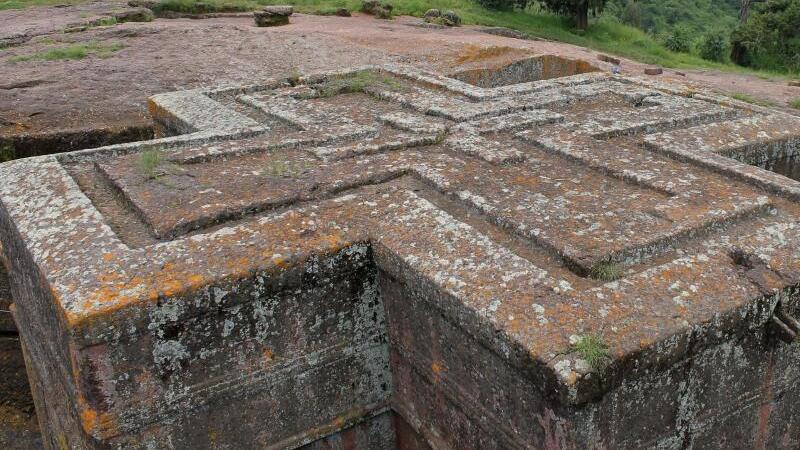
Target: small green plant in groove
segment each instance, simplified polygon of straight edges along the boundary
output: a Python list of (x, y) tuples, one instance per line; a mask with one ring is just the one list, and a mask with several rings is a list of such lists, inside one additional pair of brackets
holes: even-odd
[(0, 145), (0, 163), (10, 161), (16, 159), (16, 153), (15, 149), (13, 145), (7, 143)]
[(116, 25), (118, 22), (116, 18), (114, 17), (104, 17), (99, 19), (91, 24), (92, 27), (111, 26)]
[(435, 141), (434, 139), (433, 145), (437, 145), (443, 143), (445, 140), (447, 136), (447, 132), (444, 130), (438, 130), (436, 134)]
[(606, 368), (610, 361), (610, 352), (608, 346), (599, 335), (587, 334), (579, 337), (577, 341), (573, 345), (571, 350), (576, 353), (589, 364), (592, 369), (596, 372), (601, 371)]
[(793, 100), (789, 102), (790, 107), (791, 107), (795, 109), (800, 109), (800, 98), (798, 98)]
[(609, 282), (620, 279), (625, 274), (620, 264), (608, 261), (604, 261), (596, 264), (590, 269), (590, 277), (597, 280)]
[(294, 67), (290, 72), (289, 76), (287, 78), (289, 82), (292, 86), (296, 86), (299, 84), (302, 77), (302, 72), (296, 67)]
[(140, 154), (139, 159), (139, 164), (140, 168), (147, 179), (155, 179), (162, 175), (157, 172), (158, 167), (164, 162), (163, 156), (160, 150), (147, 150)]

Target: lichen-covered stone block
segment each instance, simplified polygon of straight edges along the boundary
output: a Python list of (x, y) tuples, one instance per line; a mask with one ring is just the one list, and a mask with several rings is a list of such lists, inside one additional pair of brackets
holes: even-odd
[(361, 67), (239, 86), (161, 94), (149, 100), (160, 138), (61, 155), (24, 159), (0, 165), (0, 238), (47, 448), (357, 448), (361, 449), (528, 448), (796, 448), (800, 443), (799, 402), (800, 183), (796, 174), (800, 125), (795, 117), (660, 82), (605, 74), (584, 63), (546, 56), (452, 78), (404, 66)]

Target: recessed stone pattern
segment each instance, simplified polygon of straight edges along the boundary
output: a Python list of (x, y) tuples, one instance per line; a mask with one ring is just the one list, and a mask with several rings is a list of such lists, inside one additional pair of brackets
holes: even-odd
[[(319, 385), (320, 392), (296, 403), (313, 409), (341, 379), (358, 379), (349, 394), (364, 411), (382, 411), (394, 386), (409, 396), (392, 404), (411, 422), (414, 392), (405, 391), (420, 378), (449, 388), (442, 410), (486, 403), (456, 388), (461, 378), (445, 366), (468, 356), (442, 348), (427, 355), (411, 338), (422, 319), (410, 313), (408, 330), (389, 327), (390, 345), (386, 346), (386, 322), (402, 315), (403, 297), (434, 304), (444, 322), (431, 325), (444, 337), (469, 341), (487, 367), (496, 359), (526, 375), (518, 393), (538, 392), (535, 402), (556, 398), (565, 405), (581, 405), (610, 389), (629, 389), (654, 366), (687, 357), (690, 341), (713, 348), (727, 335), (762, 326), (777, 301), (793, 299), (790, 289), (800, 281), (800, 244), (796, 182), (730, 159), (731, 150), (797, 141), (791, 129), (775, 133), (775, 120), (745, 107), (599, 73), (486, 89), (401, 66), (368, 69), (394, 80), (389, 86), (366, 86), (359, 91), (317, 97), (315, 87), (348, 72), (255, 86), (186, 93), (204, 97), (196, 120), (190, 100), (175, 93), (152, 99), (164, 127), (190, 134), (64, 156), (23, 160), (0, 168), (13, 183), (0, 187), (6, 221), (20, 231), (15, 241), (41, 270), (73, 349), (79, 349), (79, 372), (116, 382), (99, 396), (72, 399), (81, 413), (102, 411), (104, 420), (82, 420), (88, 434), (122, 444), (128, 434), (150, 429), (155, 443), (164, 437), (155, 425), (178, 411), (223, 401), (228, 396), (263, 395), (264, 385), (277, 386), (295, 373), (319, 374), (331, 363), (336, 376), (307, 375)], [(570, 345), (576, 335), (603, 334), (614, 363), (602, 384)], [(320, 419), (293, 412), (297, 432), (337, 419), (351, 405), (332, 403)], [(128, 242), (119, 231), (132, 225), (114, 209), (132, 211), (153, 241)], [(525, 424), (513, 422), (497, 446), (548, 438), (535, 430), (520, 442), (514, 436)], [(588, 277), (599, 264), (618, 265), (622, 279), (608, 282)], [(760, 270), (739, 267), (730, 256), (733, 249), (757, 256)], [(263, 435), (301, 441), (278, 423)], [(106, 190), (119, 198), (100, 212), (98, 192)], [(93, 171), (100, 187), (90, 188), (75, 170)], [(279, 412), (291, 405), (255, 403), (250, 408)], [(379, 285), (409, 292), (381, 300)], [(143, 154), (157, 152), (158, 164), (147, 169)], [(658, 431), (664, 442), (689, 430)], [(713, 140), (711, 131), (723, 128), (729, 141)], [(485, 413), (502, 425), (500, 406)], [(38, 359), (59, 351), (36, 348)], [(374, 315), (386, 301), (389, 318)], [(613, 442), (636, 444), (623, 435)], [(776, 389), (789, 391), (789, 379)], [(302, 313), (305, 298), (313, 308)], [(657, 376), (646, 383), (664, 384)]]

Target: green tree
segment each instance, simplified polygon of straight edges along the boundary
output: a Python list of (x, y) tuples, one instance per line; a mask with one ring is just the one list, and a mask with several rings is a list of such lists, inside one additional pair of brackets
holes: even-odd
[(558, 14), (569, 15), (573, 17), (577, 28), (583, 30), (588, 29), (588, 18), (590, 10), (594, 14), (601, 13), (608, 0), (541, 0), (540, 3), (546, 8)]
[(698, 53), (703, 58), (712, 61), (723, 62), (728, 54), (728, 42), (726, 37), (727, 33), (717, 30), (708, 33), (703, 36), (698, 44)]
[(767, 0), (767, 1), (753, 5), (748, 20), (737, 27), (732, 36), (732, 48), (731, 57), (736, 63), (763, 69), (784, 70), (796, 72), (800, 71), (800, 0)]

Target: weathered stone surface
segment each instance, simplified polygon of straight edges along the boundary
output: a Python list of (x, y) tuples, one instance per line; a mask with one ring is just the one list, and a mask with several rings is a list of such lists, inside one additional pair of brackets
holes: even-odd
[(293, 7), (291, 6), (279, 5), (265, 6), (262, 10), (253, 12), (256, 25), (260, 27), (264, 27), (285, 25), (289, 23), (289, 18), (293, 13)]
[(13, 302), (10, 291), (7, 274), (4, 268), (0, 265), (0, 333), (7, 332), (15, 332), (16, 328), (10, 311), (11, 305)]
[(272, 5), (263, 7), (263, 11), (270, 14), (280, 16), (291, 16), (293, 13), (293, 6), (289, 5)]
[(372, 15), (380, 19), (390, 19), (392, 14), (393, 6), (389, 3), (381, 2), (377, 0), (362, 0), (361, 12)]
[(437, 9), (430, 9), (423, 15), (423, 20), (428, 23), (430, 23), (448, 26), (459, 26), (461, 23), (461, 18), (453, 10), (448, 10), (443, 12)]
[[(776, 339), (776, 310), (797, 317), (800, 279), (800, 182), (765, 169), (794, 158), (800, 136), (797, 118), (673, 86), (598, 72), (584, 63), (542, 57), (456, 79), (404, 66), (370, 67), (242, 86), (156, 95), (150, 101), (161, 139), (1, 164), (0, 235), (35, 393), (48, 445), (95, 448), (249, 448), (309, 446), (313, 448), (728, 448), (737, 447), (796, 448), (799, 442), (800, 346)], [(594, 336), (602, 358), (593, 361), (577, 344)]]
[(601, 61), (607, 62), (611, 64), (618, 65), (621, 63), (620, 59), (603, 54), (598, 54), (597, 59)]
[(644, 73), (647, 75), (660, 75), (663, 73), (663, 69), (660, 67), (648, 67), (644, 69)]
[(151, 22), (154, 18), (153, 12), (149, 9), (144, 7), (139, 7), (114, 13), (113, 16), (116, 21), (121, 23), (128, 22)]
[(422, 18), (426, 21), (429, 21), (436, 18), (441, 17), (441, 11), (438, 9), (428, 9)]

